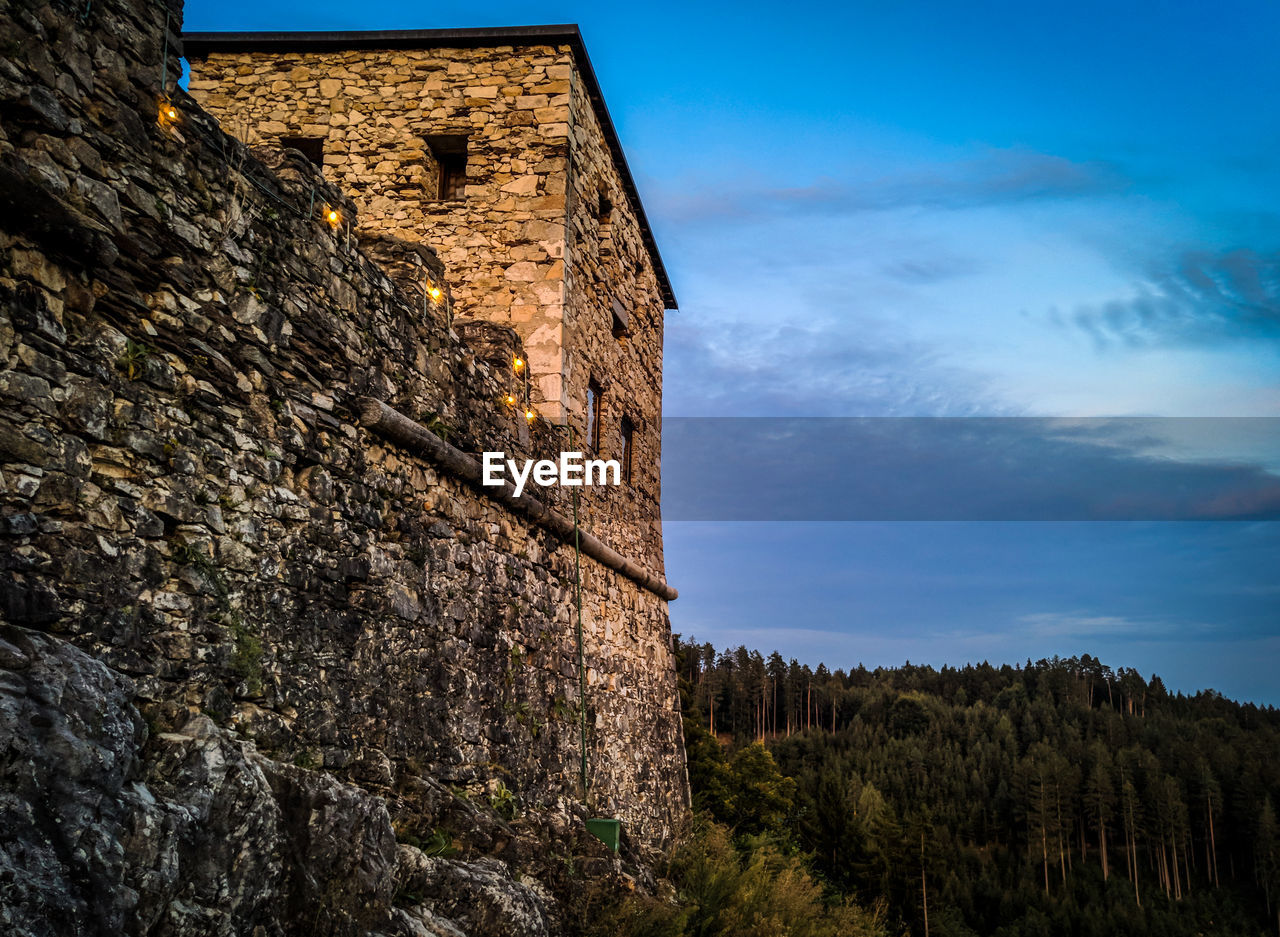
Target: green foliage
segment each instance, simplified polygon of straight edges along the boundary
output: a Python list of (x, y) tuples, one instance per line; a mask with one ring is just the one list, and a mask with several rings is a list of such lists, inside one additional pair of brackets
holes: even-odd
[(566, 698), (562, 695), (557, 695), (553, 700), (550, 707), (551, 716), (557, 720), (563, 720), (573, 713), (573, 709), (569, 705)]
[(419, 847), (426, 855), (436, 857), (450, 857), (456, 855), (461, 851), (454, 844), (453, 837), (450, 832), (437, 826), (428, 838), (420, 843)]
[(146, 362), (156, 350), (143, 343), (128, 339), (125, 349), (117, 360), (116, 365), (119, 370), (123, 372), (126, 378), (131, 381), (136, 380), (142, 376)]
[[(1274, 933), (1280, 919), (1280, 828), (1274, 808), (1280, 793), (1280, 712), (1228, 701), (1215, 693), (1171, 694), (1157, 677), (1108, 668), (1089, 655), (1013, 666), (829, 671), (739, 649), (730, 653), (683, 642), (677, 647), (695, 806), (744, 833), (743, 814), (774, 818), (789, 798), (782, 822), (764, 822), (775, 838), (805, 857), (813, 874), (840, 895), (884, 900), (891, 927), (923, 935), (927, 899), (929, 937), (1140, 934), (1179, 937)], [(769, 775), (752, 750), (762, 750), (761, 739), (776, 760), (773, 771), (796, 782), (793, 794), (765, 782), (754, 807), (742, 780)], [(732, 738), (731, 753), (708, 730), (712, 710), (720, 738)]]
[(261, 693), (264, 685), (264, 672), (262, 664), (264, 649), (260, 635), (245, 621), (242, 614), (231, 605), (229, 588), (222, 572), (199, 543), (185, 542), (172, 546), (172, 555), (175, 562), (198, 569), (217, 597), (222, 610), (219, 614), (227, 624), (232, 641), (230, 665), (232, 672), (242, 680), (251, 696)]
[(739, 749), (733, 756), (730, 763), (730, 801), (734, 827), (737, 832), (746, 834), (775, 833), (781, 832), (786, 818), (792, 807), (796, 789), (795, 781), (781, 774), (772, 755), (762, 743), (756, 742)]
[(250, 694), (255, 695), (263, 690), (263, 675), (262, 661), (264, 650), (260, 637), (247, 625), (239, 614), (233, 612), (231, 616), (230, 629), (233, 642), (231, 669), (245, 684)]
[(771, 754), (760, 742), (745, 746), (728, 758), (721, 743), (692, 719), (685, 718), (686, 752), (695, 809), (715, 820), (730, 826), (739, 834), (781, 833), (796, 794), (794, 781), (780, 773)]
[(207, 555), (197, 542), (182, 542), (173, 546), (172, 551), (173, 559), (179, 564), (185, 566), (195, 566), (208, 575), (213, 568), (212, 563)]
[(501, 818), (509, 821), (515, 818), (519, 811), (515, 796), (506, 786), (500, 780), (489, 796), (489, 806)]
[(634, 897), (608, 915), (608, 921), (596, 933), (620, 937), (823, 937), (878, 937), (887, 933), (881, 912), (863, 909), (847, 899), (829, 898), (798, 857), (786, 855), (765, 839), (750, 839), (735, 847), (725, 826), (703, 822), (675, 853), (666, 874), (678, 892), (676, 904)]
[(695, 810), (723, 823), (732, 823), (731, 787), (730, 770), (722, 744), (703, 727), (694, 717), (686, 716), (683, 721), (687, 763)]
[(445, 442), (449, 441), (450, 437), (457, 434), (457, 429), (453, 426), (440, 418), (439, 414), (435, 413), (429, 413), (422, 421), (425, 427)]

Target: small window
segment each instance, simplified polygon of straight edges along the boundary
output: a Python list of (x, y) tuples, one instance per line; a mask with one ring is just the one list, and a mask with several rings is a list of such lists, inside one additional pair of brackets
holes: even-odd
[(612, 220), (613, 206), (610, 200), (601, 194), (598, 201), (597, 215), (599, 248), (602, 256), (608, 256), (613, 252), (612, 229)]
[(621, 340), (630, 334), (630, 316), (624, 305), (615, 297), (612, 301), (612, 334), (615, 339)]
[(594, 452), (599, 452), (602, 391), (601, 385), (593, 377), (588, 384), (587, 409), (587, 431), (586, 435), (587, 443)]
[(621, 465), (623, 482), (628, 485), (632, 485), (634, 444), (634, 426), (632, 420), (625, 415), (621, 421), (622, 449)]
[(443, 200), (459, 200), (465, 198), (465, 187), (467, 183), (467, 138), (463, 136), (430, 136), (428, 140), (428, 145), (437, 165), (437, 176), (435, 198)]
[(462, 199), (465, 193), (466, 177), (466, 166), (465, 155), (447, 154), (440, 159), (439, 192), (437, 196), (441, 199)]
[(317, 137), (282, 137), (279, 141), (280, 147), (293, 149), (300, 152), (315, 166), (319, 169), (323, 169), (324, 139)]

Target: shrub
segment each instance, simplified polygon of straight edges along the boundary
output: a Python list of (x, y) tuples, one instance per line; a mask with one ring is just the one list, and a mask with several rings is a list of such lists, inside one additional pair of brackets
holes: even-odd
[(783, 854), (764, 838), (748, 839), (735, 848), (726, 827), (704, 821), (672, 857), (667, 876), (678, 892), (674, 905), (649, 898), (630, 897), (605, 917), (608, 923), (596, 933), (613, 937), (882, 937), (887, 934), (882, 908), (865, 909), (846, 899), (828, 899), (798, 857)]

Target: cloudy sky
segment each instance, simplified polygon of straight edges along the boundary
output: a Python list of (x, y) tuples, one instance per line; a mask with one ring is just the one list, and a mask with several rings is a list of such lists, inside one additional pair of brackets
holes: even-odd
[[(667, 321), (666, 411), (670, 417), (986, 417), (962, 447), (927, 421), (896, 420), (867, 459), (850, 443), (849, 477), (916, 508), (878, 514), (846, 505), (837, 515), (877, 520), (814, 522), (821, 486), (799, 477), (786, 485), (792, 509), (734, 515), (719, 502), (699, 514), (697, 489), (682, 483), (667, 513), (668, 576), (682, 594), (671, 610), (675, 629), (722, 646), (740, 643), (830, 665), (1002, 661), (1090, 652), (1111, 664), (1158, 672), (1172, 685), (1280, 704), (1280, 534), (1275, 423), (1280, 408), (1280, 71), (1274, 67), (1280, 8), (1272, 2), (868, 3), (452, 3), (189, 0), (187, 29), (345, 29), (579, 22), (682, 305)], [(1164, 417), (1127, 436), (1096, 420), (1074, 443), (1041, 418)], [(777, 506), (780, 482), (745, 474), (741, 498)], [(923, 435), (931, 441), (927, 470), (900, 472)], [(681, 449), (668, 434), (669, 473), (706, 455)], [(991, 437), (1017, 459), (981, 457)], [(906, 474), (914, 488), (879, 489)], [(807, 420), (805, 459), (818, 452)], [(1136, 493), (1118, 508), (1114, 490)]]

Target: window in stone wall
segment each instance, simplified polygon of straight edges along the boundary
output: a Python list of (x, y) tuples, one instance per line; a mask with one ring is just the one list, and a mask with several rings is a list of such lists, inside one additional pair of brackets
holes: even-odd
[(324, 139), (320, 137), (287, 137), (279, 138), (279, 145), (284, 148), (290, 148), (299, 151), (318, 169), (323, 169)]
[(427, 138), (429, 148), (437, 166), (437, 177), (434, 198), (442, 200), (459, 200), (465, 198), (465, 187), (467, 183), (467, 140), (466, 136), (450, 135), (436, 135)]
[(631, 334), (630, 314), (620, 300), (615, 297), (612, 300), (612, 334), (615, 339), (621, 340)]
[(599, 382), (593, 378), (588, 382), (587, 407), (587, 421), (586, 440), (593, 452), (599, 452), (602, 393), (602, 388)]
[(613, 205), (608, 198), (601, 194), (598, 199), (597, 213), (599, 250), (602, 257), (606, 257), (612, 255), (614, 248), (612, 226)]
[(628, 485), (632, 485), (632, 476), (634, 445), (634, 424), (628, 416), (623, 416), (621, 423), (622, 449), (621, 458), (621, 468), (623, 482)]

